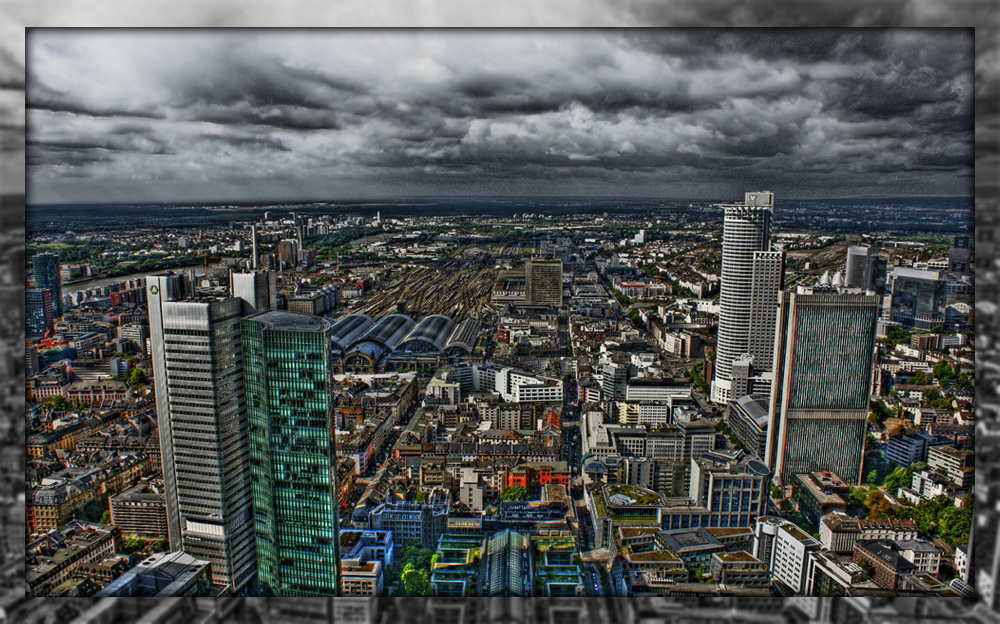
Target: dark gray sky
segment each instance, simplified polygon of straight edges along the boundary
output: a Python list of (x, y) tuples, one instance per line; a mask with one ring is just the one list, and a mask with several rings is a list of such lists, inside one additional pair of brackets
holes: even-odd
[(762, 30), (550, 31), (91, 31), (39, 30), (28, 37), (27, 90), (27, 170), (29, 201), (36, 203), (87, 201), (169, 202), (367, 198), (413, 195), (625, 195), (714, 198), (740, 196), (746, 188), (767, 188), (787, 197), (827, 197), (863, 194), (971, 194), (973, 186), (973, 38), (970, 29)]

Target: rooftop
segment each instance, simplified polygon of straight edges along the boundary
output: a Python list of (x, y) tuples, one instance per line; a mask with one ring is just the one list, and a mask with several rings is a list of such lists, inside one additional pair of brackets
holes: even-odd
[(330, 324), (327, 320), (310, 315), (282, 310), (273, 310), (250, 316), (247, 320), (262, 323), (268, 330), (281, 331), (314, 332), (321, 332), (329, 329)]

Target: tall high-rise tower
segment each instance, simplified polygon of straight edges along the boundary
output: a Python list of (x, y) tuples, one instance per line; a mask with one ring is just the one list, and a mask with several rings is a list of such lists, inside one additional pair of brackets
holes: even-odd
[[(852, 288), (869, 289), (874, 289), (875, 282), (880, 276), (883, 283), (884, 277), (885, 264), (879, 262), (879, 248), (870, 246), (848, 246), (845, 269), (845, 285)], [(877, 275), (880, 267), (882, 271), (882, 276)]]
[(36, 289), (48, 289), (52, 294), (52, 311), (55, 318), (60, 318), (63, 311), (60, 275), (59, 255), (48, 252), (43, 252), (33, 256), (33, 275)]
[(562, 260), (540, 259), (531, 259), (526, 262), (525, 271), (526, 304), (531, 305), (540, 305), (561, 307), (562, 303), (562, 280), (563, 264)]
[(267, 270), (258, 270), (250, 272), (231, 274), (231, 281), (232, 295), (245, 301), (248, 306), (247, 314), (255, 314), (277, 309), (277, 298), (276, 277), (274, 272)]
[(734, 361), (746, 361), (745, 356), (751, 356), (752, 371), (768, 372), (771, 364), (777, 294), (782, 286), (784, 259), (783, 252), (771, 250), (771, 226), (774, 196), (772, 192), (746, 192), (744, 203), (722, 205), (725, 212), (723, 236), (720, 295), (720, 311), (715, 364), (715, 376), (712, 382), (712, 402), (724, 404), (741, 397), (734, 396), (732, 376)]
[(776, 386), (771, 398), (765, 462), (774, 470), (776, 481), (788, 483), (793, 474), (822, 470), (833, 471), (851, 484), (860, 484), (875, 347), (876, 324), (880, 311), (880, 297), (869, 291), (861, 294), (856, 289), (840, 293), (834, 287), (812, 289), (799, 287), (796, 292), (785, 291), (780, 294), (774, 363)]
[(257, 571), (253, 528), (249, 457), (245, 412), (242, 361), (241, 321), (245, 314), (243, 299), (211, 296), (195, 292), (187, 276), (171, 274), (146, 278), (158, 424), (166, 494), (169, 541), (171, 548), (211, 561), (213, 584), (230, 586), (236, 594), (251, 586)]
[(243, 355), (247, 405), (259, 584), (264, 595), (285, 596), (326, 596), (339, 594), (340, 564), (334, 431), (331, 349), (332, 324), (323, 318), (287, 311), (268, 311), (243, 320)]

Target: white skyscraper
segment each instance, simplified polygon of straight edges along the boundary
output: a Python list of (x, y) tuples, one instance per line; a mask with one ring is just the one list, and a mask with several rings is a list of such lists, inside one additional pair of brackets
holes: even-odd
[(772, 368), (777, 296), (782, 286), (784, 258), (783, 252), (771, 250), (771, 225), (774, 195), (770, 192), (746, 192), (744, 204), (725, 204), (720, 293), (720, 313), (714, 378), (712, 384), (712, 401), (721, 404), (740, 398), (733, 393), (733, 363), (738, 360), (751, 363), (750, 376), (757, 376), (757, 384), (749, 383), (745, 391), (760, 394), (763, 390), (769, 393), (769, 372)]
[(241, 322), (247, 310), (243, 299), (197, 295), (185, 275), (149, 276), (146, 281), (150, 326), (150, 336), (159, 434), (165, 486), (169, 542), (172, 550), (181, 550), (200, 559), (211, 561), (213, 584), (231, 586), (235, 594), (245, 590), (257, 574), (248, 443), (244, 399), (241, 334)]

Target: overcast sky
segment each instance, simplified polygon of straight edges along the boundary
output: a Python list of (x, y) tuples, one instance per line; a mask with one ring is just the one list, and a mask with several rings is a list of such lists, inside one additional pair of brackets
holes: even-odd
[(785, 197), (831, 197), (864, 194), (971, 194), (973, 178), (973, 38), (970, 30), (761, 30), (551, 31), (254, 31), (34, 31), (27, 41), (27, 163), (29, 202), (169, 202), (378, 198), (413, 195), (577, 195), (732, 198), (749, 189), (769, 189)]

